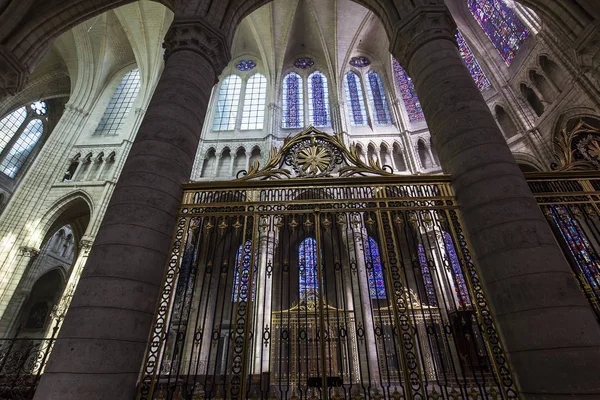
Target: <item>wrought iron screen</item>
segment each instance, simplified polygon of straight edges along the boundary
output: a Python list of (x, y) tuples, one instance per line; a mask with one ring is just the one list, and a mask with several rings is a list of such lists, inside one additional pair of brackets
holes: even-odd
[(548, 222), (552, 228), (556, 238), (572, 268), (574, 275), (587, 298), (591, 304), (600, 321), (600, 178), (597, 172), (576, 172), (578, 173), (527, 174), (528, 182)]
[(445, 178), (421, 179), (421, 184), (406, 178), (362, 178), (339, 180), (236, 182), (187, 185), (153, 333), (139, 388), (138, 399), (349, 399), (362, 398), (383, 399), (420, 398), (483, 399), (516, 398), (515, 388), (464, 235), (449, 183)]

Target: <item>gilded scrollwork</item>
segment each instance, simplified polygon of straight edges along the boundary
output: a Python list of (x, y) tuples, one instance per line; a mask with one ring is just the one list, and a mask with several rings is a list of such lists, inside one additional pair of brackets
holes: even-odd
[(600, 168), (600, 129), (594, 127), (581, 120), (572, 130), (563, 129), (554, 141), (554, 145), (557, 159), (557, 163), (553, 164), (554, 171), (569, 171), (596, 170)]
[(262, 168), (257, 160), (250, 166), (249, 171), (241, 171), (242, 176), (238, 180), (242, 181), (260, 179), (305, 178), (325, 178), (337, 176), (342, 177), (347, 177), (359, 175), (366, 176), (374, 175), (379, 176), (386, 176), (393, 175), (391, 167), (381, 166), (377, 160), (369, 159), (368, 164), (362, 160), (355, 144), (345, 145), (342, 134), (329, 135), (312, 127), (295, 136), (286, 138), (282, 147), (272, 149), (265, 164)]

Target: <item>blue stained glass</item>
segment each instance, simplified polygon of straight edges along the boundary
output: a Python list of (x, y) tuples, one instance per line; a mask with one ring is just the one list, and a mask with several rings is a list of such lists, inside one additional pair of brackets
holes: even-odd
[(330, 126), (329, 102), (328, 93), (328, 86), (326, 77), (320, 72), (316, 71), (309, 76), (310, 87), (308, 92), (309, 98), (309, 119), (312, 126), (319, 127), (323, 127)]
[(520, 47), (530, 34), (529, 30), (525, 27), (513, 10), (508, 7), (503, 0), (468, 0), (468, 4), (471, 12), (508, 66), (512, 63)]
[(312, 59), (308, 58), (298, 58), (294, 64), (295, 67), (302, 69), (308, 69), (310, 68), (314, 65), (314, 61)]
[[(250, 283), (250, 275), (251, 261), (252, 245), (252, 241), (246, 241), (245, 245), (240, 245), (236, 254), (236, 264), (234, 274), (234, 282), (232, 299), (234, 302), (243, 301), (248, 301), (248, 294)], [(252, 284), (252, 300), (254, 300), (255, 294), (255, 284)], [(253, 281), (256, 282), (256, 265), (253, 272), (255, 272)]]
[(350, 114), (350, 122), (352, 126), (363, 126), (367, 124), (367, 120), (366, 109), (364, 103), (363, 90), (359, 76), (353, 72), (348, 72), (345, 76), (344, 84), (345, 84), (346, 99), (348, 103), (348, 110)]
[(241, 60), (236, 66), (237, 69), (241, 71), (250, 71), (256, 67), (256, 63), (252, 60)]
[(298, 128), (303, 127), (304, 123), (303, 98), (302, 83), (302, 78), (297, 74), (292, 72), (284, 78), (283, 87), (283, 93), (282, 128)]
[(465, 280), (452, 238), (447, 232), (443, 232), (443, 238), (447, 257), (449, 260), (452, 271), (455, 292), (458, 297), (459, 305), (461, 306), (470, 305), (471, 302), (467, 286)]
[(369, 86), (370, 90), (369, 91), (371, 103), (374, 111), (375, 120), (375, 124), (380, 125), (387, 125), (392, 123), (389, 109), (382, 80), (379, 74), (371, 70), (368, 74)]
[(404, 69), (395, 58), (393, 60), (393, 68), (396, 79), (396, 82), (400, 91), (410, 122), (415, 122), (424, 120), (424, 116), (421, 105), (416, 93), (413, 82)]
[(371, 62), (367, 57), (361, 56), (357, 56), (359, 57), (352, 57), (349, 63), (353, 66), (358, 68), (362, 68), (367, 66), (371, 64)]
[(365, 256), (367, 265), (370, 296), (373, 299), (386, 299), (386, 292), (379, 248), (377, 243), (373, 238), (369, 237), (365, 244)]
[(492, 86), (490, 82), (481, 68), (476, 58), (468, 44), (459, 30), (456, 31), (456, 37), (460, 52), (463, 60), (478, 87), (482, 91)]
[(596, 252), (591, 244), (588, 240), (582, 228), (576, 219), (570, 216), (569, 209), (565, 206), (551, 206), (550, 210), (552, 218), (560, 230), (561, 235), (567, 244), (570, 252), (577, 264), (579, 271), (595, 293), (600, 295), (600, 260)]
[(302, 241), (299, 247), (299, 257), (298, 261), (299, 275), (299, 297), (302, 302), (309, 298), (317, 296), (319, 288), (317, 270), (317, 253), (316, 240), (313, 238), (307, 238)]
[(419, 264), (421, 268), (422, 278), (423, 276), (423, 281), (429, 306), (438, 306), (434, 285), (426, 255), (422, 244), (418, 244), (418, 250)]

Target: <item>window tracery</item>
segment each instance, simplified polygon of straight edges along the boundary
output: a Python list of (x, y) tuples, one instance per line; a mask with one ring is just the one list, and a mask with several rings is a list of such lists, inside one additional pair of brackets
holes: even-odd
[(460, 53), (463, 60), (475, 82), (479, 89), (482, 91), (492, 86), (491, 84), (480, 66), (480, 65), (467, 42), (466, 41), (459, 29), (455, 34), (459, 48)]
[(241, 71), (250, 71), (256, 67), (256, 63), (252, 60), (241, 60), (236, 66), (237, 69)]
[(348, 111), (350, 115), (350, 122), (351, 126), (363, 126), (367, 124), (367, 117), (362, 85), (360, 78), (355, 72), (348, 72), (345, 76), (344, 83), (346, 98), (348, 106)]
[(374, 116), (374, 121), (376, 125), (388, 125), (392, 123), (391, 116), (385, 93), (385, 90), (382, 79), (378, 73), (374, 71), (370, 71), (368, 74), (369, 83), (368, 88), (369, 97)]
[(308, 106), (310, 124), (316, 127), (328, 127), (331, 123), (330, 119), (328, 85), (326, 76), (317, 70), (308, 77), (309, 86), (308, 91)]
[(394, 57), (393, 62), (393, 69), (396, 80), (396, 83), (400, 91), (408, 116), (410, 122), (415, 122), (424, 120), (424, 115), (412, 80), (404, 69)]
[(291, 72), (284, 78), (283, 87), (282, 128), (298, 128), (303, 127), (304, 123), (303, 95), (302, 84), (302, 78), (297, 73)]
[(9, 177), (14, 179), (25, 163), (33, 150), (44, 134), (45, 123), (47, 120), (47, 104), (43, 101), (37, 101), (26, 106), (19, 108), (0, 120), (0, 171)]
[(96, 135), (116, 135), (118, 134), (136, 99), (141, 86), (140, 79), (139, 69), (133, 69), (124, 76), (119, 84), (112, 97), (94, 133)]
[(263, 129), (264, 123), (264, 116), (266, 100), (267, 81), (265, 76), (259, 73), (255, 73), (247, 82), (242, 116), (241, 127), (242, 130), (259, 130)]
[(224, 79), (221, 85), (217, 102), (215, 118), (213, 124), (213, 131), (221, 131), (234, 130), (238, 113), (238, 108), (240, 99), (242, 82), (241, 78), (237, 75), (231, 75)]
[(446, 251), (446, 256), (451, 267), (455, 290), (459, 305), (464, 307), (471, 304), (470, 296), (465, 279), (460, 264), (452, 238), (449, 233), (443, 231), (443, 238)]
[(505, 4), (504, 0), (469, 0), (468, 5), (471, 12), (495, 47), (507, 65), (511, 65), (520, 47), (530, 34), (529, 30), (524, 25), (514, 11)]

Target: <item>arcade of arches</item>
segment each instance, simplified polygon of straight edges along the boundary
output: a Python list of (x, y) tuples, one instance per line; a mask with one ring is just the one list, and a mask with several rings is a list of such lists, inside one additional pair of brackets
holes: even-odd
[(102, 0), (47, 2), (0, 0), (0, 398), (36, 399), (393, 399), (600, 398), (600, 393), (600, 227), (600, 5), (594, 0)]

